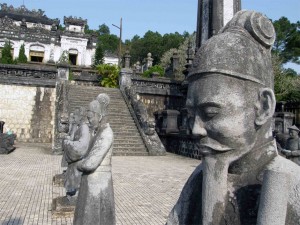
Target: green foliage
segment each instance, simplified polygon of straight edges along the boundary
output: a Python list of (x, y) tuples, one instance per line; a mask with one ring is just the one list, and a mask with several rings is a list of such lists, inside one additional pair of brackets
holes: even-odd
[(93, 65), (93, 67), (95, 67), (100, 64), (103, 64), (104, 56), (104, 52), (102, 48), (102, 45), (101, 44), (97, 44), (96, 51), (95, 50), (95, 55)]
[(97, 31), (95, 30), (90, 29), (88, 25), (85, 25), (84, 29), (84, 33), (87, 34), (97, 34)]
[(108, 26), (106, 24), (102, 24), (101, 26), (100, 24), (98, 31), (99, 35), (110, 34), (110, 30)]
[(65, 27), (60, 24), (58, 26), (58, 30), (64, 31), (65, 29)]
[(98, 44), (100, 44), (101, 45), (104, 52), (106, 52), (117, 53), (118, 49), (119, 42), (119, 38), (116, 35), (112, 34), (103, 34), (99, 36), (99, 40)]
[(58, 61), (58, 64), (70, 64), (69, 59), (69, 52), (66, 50), (64, 50), (61, 55)]
[(291, 69), (284, 69), (282, 65), (282, 59), (276, 54), (272, 54), (272, 58), (274, 75), (274, 89), (277, 102), (278, 101), (282, 101), (291, 100), (300, 101), (300, 76), (296, 75), (295, 71)]
[(14, 62), (13, 57), (11, 53), (12, 49), (12, 47), (10, 43), (10, 41), (7, 42), (6, 41), (2, 50), (2, 56), (0, 60), (1, 63), (4, 64), (14, 64)]
[(27, 63), (27, 56), (25, 54), (25, 48), (24, 44), (22, 44), (19, 51), (18, 60), (19, 63)]
[(185, 68), (187, 55), (187, 51), (189, 42), (191, 42), (192, 46), (192, 49), (195, 49), (196, 35), (196, 33), (195, 33), (185, 38), (185, 39), (183, 43), (177, 48), (172, 48), (166, 51), (162, 56), (160, 60), (160, 64), (158, 64), (164, 68), (168, 68), (171, 64), (171, 58), (175, 52), (176, 52), (179, 58), (179, 67), (178, 71), (175, 75), (175, 79), (177, 80), (181, 80), (184, 79), (184, 74), (183, 76), (182, 72)]
[(144, 76), (142, 77), (150, 78), (153, 73), (159, 73), (159, 76), (162, 77), (164, 76), (164, 68), (158, 65), (156, 65), (151, 67), (141, 75)]
[(100, 64), (102, 65), (98, 65), (96, 68), (99, 74), (101, 75), (102, 79), (100, 84), (104, 87), (114, 88), (118, 87), (118, 83), (119, 69), (117, 66), (113, 65), (105, 64)]
[(68, 81), (69, 79), (69, 81), (74, 80), (74, 75), (72, 70), (70, 68), (69, 73)]
[(300, 21), (296, 22), (297, 23), (292, 23), (285, 17), (281, 17), (280, 19), (273, 22), (274, 27), (276, 31), (276, 40), (273, 47), (273, 52), (277, 54), (282, 60), (283, 63), (290, 62), (300, 64)]
[(186, 32), (182, 35), (177, 32), (169, 34), (162, 35), (157, 32), (147, 31), (142, 38), (136, 35), (130, 41), (126, 40), (126, 49), (130, 50), (131, 59), (134, 63), (138, 61), (142, 62), (149, 52), (152, 53), (153, 63), (155, 66), (159, 62), (164, 52), (172, 48), (178, 48), (184, 41), (185, 37), (188, 33)]

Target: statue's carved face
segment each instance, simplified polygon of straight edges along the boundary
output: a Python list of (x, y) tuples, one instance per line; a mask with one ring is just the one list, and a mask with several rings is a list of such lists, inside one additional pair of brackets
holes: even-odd
[(290, 137), (293, 138), (298, 138), (298, 134), (299, 132), (295, 130), (290, 129), (289, 132)]
[(87, 118), (89, 122), (89, 126), (91, 129), (95, 129), (98, 128), (100, 120), (100, 116), (96, 113), (91, 111), (88, 111), (87, 114)]
[(246, 83), (243, 81), (222, 75), (215, 74), (202, 77), (194, 81), (189, 84), (187, 100), (187, 106), (189, 113), (192, 117), (192, 134), (199, 136), (199, 141), (198, 145), (199, 149), (204, 155), (232, 151), (248, 151), (248, 150), (252, 144), (252, 147), (256, 139), (254, 102), (249, 95), (251, 93), (245, 93), (245, 87)]

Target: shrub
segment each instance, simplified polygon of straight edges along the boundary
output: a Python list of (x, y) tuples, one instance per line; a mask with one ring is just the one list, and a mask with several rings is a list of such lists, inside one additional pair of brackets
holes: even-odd
[(98, 65), (96, 68), (99, 74), (101, 75), (102, 79), (100, 83), (101, 86), (105, 87), (114, 88), (118, 87), (118, 83), (119, 69), (116, 65), (105, 64), (101, 64), (102, 65)]
[(151, 67), (146, 71), (144, 72), (142, 76), (145, 77), (150, 78), (151, 76), (154, 72), (159, 73), (159, 76), (162, 77), (164, 76), (164, 68), (158, 65), (154, 65), (156, 66)]

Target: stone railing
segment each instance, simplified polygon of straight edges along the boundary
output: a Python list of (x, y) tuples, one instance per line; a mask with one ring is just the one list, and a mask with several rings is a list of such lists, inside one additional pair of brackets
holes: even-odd
[(160, 78), (156, 77), (152, 78), (144, 78), (138, 75), (134, 75), (136, 76), (132, 76), (131, 81), (132, 85), (135, 86), (137, 92), (143, 94), (152, 94), (158, 95), (160, 94), (165, 95), (180, 96), (181, 98), (182, 94), (180, 90), (181, 82), (179, 81), (171, 80), (167, 78)]
[(101, 80), (101, 76), (98, 75), (96, 70), (88, 69), (84, 69), (75, 67), (71, 67), (72, 75), (72, 82), (78, 84), (76, 85), (91, 86), (99, 86), (99, 84)]
[(18, 65), (14, 65), (0, 64), (0, 83), (17, 84), (32, 85), (43, 86), (48, 87), (46, 86), (54, 87), (55, 85), (56, 80), (57, 76), (57, 69), (55, 68), (49, 68), (42, 66), (38, 66)]
[(139, 131), (142, 138), (147, 149), (149, 153), (149, 155), (165, 155), (166, 151), (164, 146), (158, 136), (155, 130), (155, 125), (154, 120), (149, 117), (145, 106), (142, 102), (137, 99), (137, 96), (135, 91), (134, 88), (130, 88), (129, 86), (122, 89), (121, 88), (121, 92), (128, 107), (130, 112), (131, 113)]

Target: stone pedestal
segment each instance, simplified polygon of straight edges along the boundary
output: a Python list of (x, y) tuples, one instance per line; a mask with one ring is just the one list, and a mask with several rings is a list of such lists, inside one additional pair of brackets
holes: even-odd
[(52, 214), (58, 216), (66, 216), (70, 215), (74, 213), (77, 199), (77, 196), (70, 197), (64, 196), (62, 197), (60, 197), (53, 199), (52, 206)]
[(57, 67), (58, 74), (57, 78), (59, 79), (57, 80), (68, 80), (69, 78), (69, 70), (70, 66), (67, 64), (59, 64)]
[(178, 124), (177, 122), (179, 114), (180, 114), (179, 111), (175, 110), (164, 110), (163, 112), (162, 110), (163, 120), (162, 132), (166, 134), (173, 133), (179, 133)]
[(131, 78), (133, 74), (133, 71), (131, 69), (127, 68), (122, 68), (119, 75), (119, 85), (121, 90), (124, 90), (126, 86), (127, 87), (130, 87), (131, 85)]
[(279, 133), (283, 133), (288, 134), (289, 132), (288, 128), (292, 126), (293, 125), (293, 121), (295, 116), (293, 113), (289, 112), (276, 112), (274, 115), (275, 121), (274, 130), (275, 130)]
[(53, 178), (53, 185), (56, 186), (63, 187), (64, 185), (65, 177), (65, 173), (61, 173), (63, 174), (56, 174)]

